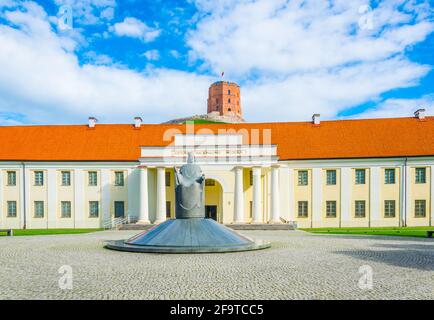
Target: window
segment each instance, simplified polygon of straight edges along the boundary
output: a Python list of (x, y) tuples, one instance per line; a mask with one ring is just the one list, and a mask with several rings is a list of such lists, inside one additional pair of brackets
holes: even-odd
[(97, 186), (97, 172), (95, 171), (89, 171), (88, 174), (88, 180), (89, 186)]
[(385, 184), (395, 184), (395, 169), (385, 169)]
[(229, 97), (228, 102), (229, 103), (231, 103), (231, 99)]
[(228, 95), (232, 94), (231, 93), (230, 89), (229, 91), (228, 89)]
[(63, 171), (61, 172), (62, 182), (62, 186), (70, 186), (71, 184), (71, 175), (70, 171)]
[(165, 172), (165, 183), (166, 187), (170, 187), (171, 183), (171, 173), (169, 172)]
[(120, 171), (119, 172), (115, 172), (115, 186), (124, 186), (124, 172)]
[(415, 200), (415, 217), (417, 218), (421, 218), (426, 217), (426, 200)]
[(215, 180), (211, 179), (206, 179), (205, 184), (205, 186), (215, 186)]
[(166, 201), (166, 218), (171, 218), (171, 203), (170, 201)]
[(253, 184), (253, 172), (254, 171), (250, 170), (249, 183), (251, 187)]
[(395, 217), (395, 200), (385, 200), (384, 205), (385, 205), (384, 210), (384, 216), (387, 218), (391, 218)]
[(308, 217), (308, 201), (298, 201), (298, 217)]
[(89, 201), (89, 217), (92, 218), (97, 218), (99, 215), (99, 202), (97, 201)]
[(336, 201), (326, 201), (326, 217), (331, 218), (335, 218), (336, 216), (336, 211), (337, 213), (336, 206)]
[(336, 185), (336, 170), (327, 170), (326, 173), (326, 184), (329, 185)]
[(7, 217), (12, 218), (17, 216), (17, 202), (15, 201), (7, 201)]
[(8, 171), (7, 174), (7, 185), (10, 186), (15, 186), (16, 184), (16, 172), (14, 171)]
[(365, 217), (366, 213), (366, 201), (364, 200), (356, 200), (355, 203), (355, 217), (357, 218), (361, 218)]
[(298, 171), (298, 184), (299, 186), (303, 186), (308, 185), (308, 171), (306, 170), (301, 170), (303, 171)]
[(71, 216), (71, 202), (69, 201), (61, 201), (61, 218), (70, 218)]
[(415, 171), (416, 177), (415, 182), (419, 184), (423, 184), (426, 183), (426, 168), (416, 168)]
[(34, 217), (37, 218), (43, 218), (44, 216), (44, 202), (42, 201), (34, 201)]
[(44, 182), (44, 178), (43, 171), (35, 171), (34, 174), (34, 182), (35, 186), (43, 186)]
[(365, 180), (366, 170), (364, 169), (356, 169), (355, 174), (355, 183), (358, 184), (365, 184), (366, 178)]
[(125, 217), (125, 206), (124, 201), (115, 201), (114, 204), (114, 214), (115, 218), (121, 218)]

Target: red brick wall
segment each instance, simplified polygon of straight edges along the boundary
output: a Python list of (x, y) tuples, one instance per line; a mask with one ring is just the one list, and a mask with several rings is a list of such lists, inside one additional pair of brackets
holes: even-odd
[(242, 112), (240, 98), (240, 87), (236, 83), (220, 81), (215, 83), (210, 86), (209, 90), (208, 103), (208, 107), (207, 112), (209, 113), (215, 111), (219, 112), (221, 116), (222, 115), (230, 115), (232, 114), (242, 116)]

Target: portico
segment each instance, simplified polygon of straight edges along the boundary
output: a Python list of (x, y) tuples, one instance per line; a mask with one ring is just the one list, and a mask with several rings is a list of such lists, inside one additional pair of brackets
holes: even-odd
[[(242, 135), (233, 134), (223, 135), (179, 135), (174, 136), (174, 143), (166, 147), (142, 147), (140, 162), (140, 212), (139, 223), (160, 223), (171, 217), (174, 217), (174, 212), (168, 206), (174, 203), (174, 183), (170, 183), (173, 178), (173, 168), (185, 163), (188, 152), (194, 153), (196, 163), (200, 165), (207, 179), (216, 181), (218, 188), (209, 187), (209, 192), (217, 192), (222, 193), (215, 196), (220, 198), (213, 203), (217, 208), (220, 223), (252, 223), (259, 224), (280, 222), (279, 201), (279, 187), (276, 146), (270, 144), (254, 145), (244, 144)], [(156, 197), (149, 197), (150, 193)], [(209, 193), (210, 198), (213, 194)]]

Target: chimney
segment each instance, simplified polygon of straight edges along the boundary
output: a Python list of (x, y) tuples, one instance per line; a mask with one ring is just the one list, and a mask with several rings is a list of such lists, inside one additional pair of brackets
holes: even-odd
[(320, 125), (320, 114), (314, 114), (312, 117), (312, 121), (314, 125)]
[(89, 117), (88, 120), (88, 124), (89, 128), (94, 128), (96, 124), (96, 123), (98, 120), (94, 117)]
[(140, 128), (143, 121), (141, 117), (135, 117), (134, 120), (134, 124), (135, 128)]
[(424, 120), (425, 118), (425, 111), (427, 110), (423, 109), (419, 109), (414, 112), (414, 116), (420, 120)]

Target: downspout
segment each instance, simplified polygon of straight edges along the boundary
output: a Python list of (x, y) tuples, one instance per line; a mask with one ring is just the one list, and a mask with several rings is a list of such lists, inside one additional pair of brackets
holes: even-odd
[(23, 221), (23, 229), (26, 229), (26, 225), (27, 221), (26, 218), (27, 214), (26, 209), (26, 176), (25, 171), (26, 169), (25, 164), (26, 163), (22, 162), (22, 167), (23, 183), (23, 187), (22, 185), (23, 191), (23, 214), (24, 212)]

